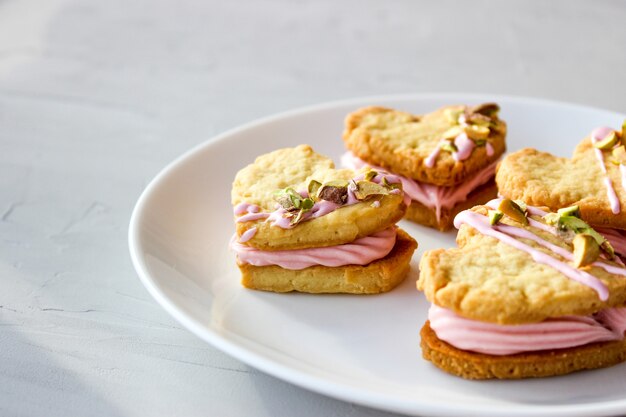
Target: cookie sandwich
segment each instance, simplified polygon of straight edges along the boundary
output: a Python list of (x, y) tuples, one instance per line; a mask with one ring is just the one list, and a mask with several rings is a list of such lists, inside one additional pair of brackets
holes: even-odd
[(342, 164), (348, 168), (357, 169), (367, 166), (397, 175), (402, 180), (404, 192), (412, 199), (405, 218), (443, 231), (451, 228), (455, 214), (465, 209), (488, 201), (497, 195), (494, 179), (496, 164), (505, 149), (506, 124), (498, 117), (499, 106), (493, 102), (472, 107), (462, 105), (444, 107), (434, 112), (420, 116), (381, 107), (369, 107), (358, 110), (346, 116), (343, 138), (347, 151), (342, 158)]
[(597, 127), (575, 148), (572, 158), (562, 158), (530, 148), (526, 148), (506, 156), (498, 168), (496, 179), (500, 194), (508, 198), (522, 200), (531, 205), (545, 206), (554, 211), (560, 208), (575, 205), (579, 207), (582, 219), (589, 223), (599, 232), (606, 236), (620, 255), (626, 256), (626, 187), (626, 121), (619, 130), (608, 127)]
[(500, 199), (459, 213), (455, 219), (458, 248), (430, 250), (421, 259), (418, 287), (432, 304), (426, 322), (421, 331), (422, 356), (446, 372), (468, 379), (512, 379), (561, 375), (576, 371), (611, 366), (626, 360), (626, 268), (614, 254), (611, 244), (580, 218), (577, 207), (567, 208), (555, 213), (508, 199)]
[(405, 279), (410, 267), (409, 262), (418, 243), (394, 224), (405, 214), (407, 206), (399, 178), (369, 169), (358, 172), (346, 169), (336, 170), (331, 159), (315, 153), (309, 145), (301, 145), (294, 148), (281, 149), (258, 157), (254, 162), (237, 173), (232, 188), (232, 200), (236, 230), (231, 243), (242, 277), (242, 284), (249, 288), (276, 292), (341, 293), (369, 294), (389, 291)]

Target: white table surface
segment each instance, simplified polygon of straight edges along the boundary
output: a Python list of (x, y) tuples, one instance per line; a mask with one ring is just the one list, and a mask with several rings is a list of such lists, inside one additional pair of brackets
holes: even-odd
[(163, 166), (189, 148), (225, 130), (264, 115), (324, 101), (367, 95), (424, 92), (480, 92), (545, 97), (626, 111), (626, 3), (615, 1), (340, 1), (307, 1), (77, 0), (0, 0), (0, 416), (385, 416), (389, 414), (310, 393), (252, 369), (197, 339), (175, 322), (152, 300), (135, 275), (127, 250), (127, 227), (132, 207), (146, 184)]

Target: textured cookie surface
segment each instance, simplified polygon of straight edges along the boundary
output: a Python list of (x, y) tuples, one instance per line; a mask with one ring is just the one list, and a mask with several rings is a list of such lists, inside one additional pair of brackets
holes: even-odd
[(562, 375), (577, 371), (607, 367), (626, 361), (626, 340), (610, 342), (595, 343), (572, 348), (502, 356), (487, 355), (458, 349), (439, 339), (427, 321), (420, 332), (423, 357), (446, 372), (468, 379), (514, 379)]
[(409, 270), (411, 257), (418, 244), (405, 232), (398, 228), (396, 244), (390, 253), (386, 257), (364, 266), (356, 265), (349, 265), (341, 267), (312, 266), (301, 270), (290, 270), (275, 266), (255, 266), (247, 264), (239, 264), (242, 275), (242, 285), (248, 288), (260, 290), (279, 292), (336, 293), (371, 294), (389, 291), (403, 281)]
[[(236, 223), (236, 231), (238, 236), (254, 226), (257, 230), (254, 237), (245, 244), (263, 250), (275, 250), (298, 249), (313, 247), (331, 246), (350, 242), (385, 229), (399, 221), (406, 210), (402, 195), (388, 195), (381, 198), (379, 207), (373, 207), (371, 202), (363, 202), (340, 208), (324, 216), (303, 222), (290, 229), (272, 226), (263, 220)], [(331, 159), (315, 153), (309, 145), (301, 145), (297, 147), (281, 149), (258, 157), (254, 163), (239, 171), (234, 181), (232, 191), (232, 205), (245, 202), (259, 206), (263, 212), (271, 212), (275, 210), (276, 202), (273, 197), (276, 190), (291, 187), (298, 191), (306, 190), (310, 180), (314, 179), (321, 182), (333, 180), (348, 180), (356, 176), (352, 170), (336, 170)]]
[[(603, 308), (626, 305), (626, 277), (610, 274), (601, 268), (593, 266), (585, 267), (586, 271), (595, 276), (606, 285), (609, 291), (608, 301), (601, 301), (594, 290), (569, 278), (550, 266), (536, 262), (529, 254), (491, 237), (482, 234), (468, 224), (463, 224), (457, 235), (458, 248), (432, 250), (425, 253), (420, 262), (420, 276), (417, 287), (424, 291), (428, 300), (439, 306), (449, 309), (466, 318), (503, 324), (516, 324), (538, 322), (550, 317), (591, 314)], [(501, 223), (525, 228), (547, 241), (571, 251), (571, 246), (551, 233), (519, 224), (504, 216)], [(565, 262), (568, 261), (529, 239), (518, 239), (539, 251)], [(477, 206), (471, 210), (483, 215), (487, 215), (487, 206)]]
[(612, 213), (601, 165), (594, 153), (590, 138), (586, 138), (577, 146), (571, 159), (555, 157), (551, 154), (527, 148), (506, 156), (499, 165), (496, 176), (496, 181), (500, 192), (504, 197), (522, 200), (531, 205), (548, 207), (552, 210), (573, 205), (579, 205), (583, 218), (592, 225), (615, 228), (626, 229), (626, 192), (623, 187), (619, 166), (608, 161), (610, 153), (605, 151), (606, 166), (608, 174), (621, 205), (621, 212), (617, 214)]
[(428, 114), (420, 116), (381, 107), (367, 107), (354, 112), (347, 116), (343, 136), (346, 147), (363, 160), (370, 164), (383, 167), (391, 172), (420, 181), (441, 186), (451, 186), (461, 183), (489, 164), (497, 160), (505, 150), (506, 124), (498, 119), (487, 140), (495, 151), (488, 157), (485, 146), (475, 148), (469, 158), (459, 162), (455, 161), (449, 152), (440, 152), (433, 167), (426, 167), (423, 162), (439, 145), (443, 134), (453, 125), (445, 114), (445, 109), (464, 109), (466, 106), (450, 106)]
[(496, 197), (498, 191), (494, 181), (490, 181), (471, 192), (468, 196), (467, 200), (459, 203), (449, 209), (441, 208), (440, 218), (437, 219), (435, 208), (430, 208), (417, 201), (413, 200), (407, 210), (404, 218), (426, 226), (435, 228), (441, 231), (446, 231), (453, 228), (453, 222), (455, 215), (464, 210), (472, 207), (476, 205), (484, 203)]

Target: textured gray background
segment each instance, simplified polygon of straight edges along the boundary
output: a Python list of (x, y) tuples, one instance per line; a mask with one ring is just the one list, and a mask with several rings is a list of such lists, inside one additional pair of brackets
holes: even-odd
[(0, 1), (0, 416), (164, 416), (383, 416), (388, 414), (316, 395), (260, 373), (205, 344), (175, 323), (149, 296), (136, 277), (127, 253), (126, 234), (131, 208), (145, 185), (164, 165), (189, 148), (219, 132), (264, 115), (314, 103), (357, 96), (417, 92), (471, 92), (525, 95), (571, 101), (626, 112), (626, 2), (614, 1), (283, 1), (49, 0)]

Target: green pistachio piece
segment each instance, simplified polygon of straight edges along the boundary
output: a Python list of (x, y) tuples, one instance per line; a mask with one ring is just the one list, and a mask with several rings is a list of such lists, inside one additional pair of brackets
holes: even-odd
[(317, 194), (317, 198), (323, 200), (329, 201), (340, 205), (344, 204), (347, 200), (348, 196), (348, 187), (349, 183), (347, 181), (339, 180), (325, 182), (321, 187), (320, 187)]
[(303, 209), (302, 209), (298, 211), (296, 215), (293, 216), (290, 222), (290, 225), (295, 225), (302, 221), (304, 214), (307, 211)]
[(590, 228), (588, 224), (579, 218), (572, 216), (560, 216), (558, 224), (558, 228), (566, 228), (571, 230), (577, 233), (579, 233), (583, 230)]
[(486, 139), (489, 135), (490, 131), (489, 127), (476, 125), (464, 125), (464, 131), (468, 137), (475, 140), (480, 139)]
[(279, 190), (274, 193), (274, 198), (284, 209), (288, 210), (296, 208), (299, 209), (301, 204), (302, 197), (292, 188), (289, 187), (282, 190)]
[(460, 135), (464, 131), (462, 126), (454, 126), (443, 133), (442, 138), (445, 139), (453, 139)]
[(626, 165), (626, 149), (624, 145), (620, 145), (612, 150), (612, 156), (616, 159), (613, 162), (617, 164), (617, 165), (622, 164)]
[(577, 206), (572, 206), (558, 211), (570, 211), (573, 215), (562, 215), (558, 213), (550, 213), (543, 217), (546, 223), (557, 227), (557, 230), (565, 237), (569, 239), (572, 233), (576, 235), (583, 234), (592, 237), (596, 242), (600, 248), (610, 260), (615, 260), (615, 254), (613, 246), (601, 234), (596, 231), (581, 219), (574, 216), (576, 215), (580, 215), (580, 212), (576, 210)]
[(440, 144), (440, 148), (445, 151), (452, 153), (457, 152), (458, 149), (457, 148), (455, 144), (451, 142), (446, 141)]
[(621, 138), (622, 140), (626, 139), (626, 120), (624, 120), (624, 121), (621, 128)]
[(527, 213), (527, 204), (522, 200), (513, 200), (520, 208), (524, 213)]
[(488, 210), (488, 214), (489, 220), (491, 225), (496, 225), (504, 215), (501, 211), (493, 210)]
[(310, 198), (316, 198), (319, 189), (322, 185), (322, 183), (318, 181), (314, 180), (311, 180), (308, 185), (307, 190)]
[(559, 214), (555, 213), (549, 213), (542, 217), (546, 223), (547, 224), (556, 227), (559, 225), (559, 221), (561, 217)]
[(515, 201), (508, 199), (503, 199), (498, 206), (498, 210), (505, 214), (509, 217), (518, 222), (524, 225), (528, 225), (528, 219), (527, 219), (524, 211)]
[(478, 139), (474, 140), (475, 145), (479, 147), (484, 146), (487, 144), (487, 140), (485, 139)]
[(499, 105), (495, 103), (484, 103), (474, 107), (469, 111), (472, 113), (477, 113), (491, 118), (497, 115), (500, 109)]
[(444, 113), (446, 117), (451, 124), (458, 124), (460, 115), (464, 113), (462, 108), (448, 108), (444, 110)]
[(580, 229), (579, 233), (590, 236), (595, 239), (596, 242), (610, 260), (615, 260), (615, 254), (614, 249), (610, 243), (599, 233), (590, 227), (586, 228)]
[(581, 216), (580, 210), (578, 205), (574, 205), (566, 208), (562, 208), (557, 211), (558, 216), (573, 216), (578, 218), (582, 217)]
[(490, 117), (483, 115), (479, 113), (471, 113), (467, 115), (466, 114), (465, 120), (467, 124), (469, 124), (488, 128), (491, 124), (492, 122)]
[(594, 147), (603, 150), (609, 150), (615, 146), (620, 140), (615, 131), (612, 131), (603, 139), (594, 143), (593, 144)]
[(378, 172), (373, 170), (368, 170), (370, 171), (365, 172), (364, 176), (364, 180), (367, 181), (372, 181), (378, 174)]
[(309, 198), (305, 198), (304, 200), (303, 198), (301, 205), (301, 209), (307, 211), (311, 209), (314, 205), (314, 203), (313, 199)]
[(371, 196), (389, 195), (389, 190), (383, 186), (372, 182), (366, 181), (358, 181), (356, 184), (356, 188), (354, 192), (355, 197), (360, 201), (364, 200)]
[(589, 265), (596, 261), (599, 257), (600, 253), (600, 247), (595, 238), (587, 234), (577, 234), (572, 241), (573, 246), (574, 266), (578, 268)]

